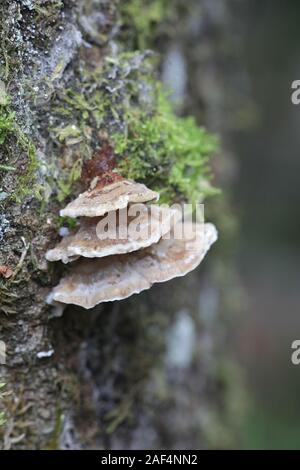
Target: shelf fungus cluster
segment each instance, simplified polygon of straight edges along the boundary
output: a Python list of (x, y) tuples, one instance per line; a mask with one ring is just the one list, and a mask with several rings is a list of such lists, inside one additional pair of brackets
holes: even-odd
[[(150, 288), (155, 283), (164, 282), (176, 277), (183, 276), (198, 266), (211, 246), (217, 240), (217, 233), (213, 224), (199, 224), (186, 221), (182, 224), (182, 214), (178, 208), (161, 206), (150, 203), (158, 200), (159, 194), (149, 189), (145, 185), (121, 178), (106, 185), (96, 184), (87, 191), (81, 194), (61, 211), (60, 215), (79, 218), (79, 228), (73, 233), (64, 237), (58, 245), (46, 253), (47, 261), (61, 261), (67, 264), (67, 274), (53, 290), (47, 300), (62, 310), (65, 304), (74, 304), (90, 309), (103, 302), (120, 300)], [(180, 224), (181, 229), (177, 230)]]

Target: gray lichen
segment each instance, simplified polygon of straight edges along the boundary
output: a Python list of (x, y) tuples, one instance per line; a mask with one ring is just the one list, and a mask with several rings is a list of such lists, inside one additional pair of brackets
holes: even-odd
[(9, 221), (5, 216), (5, 215), (0, 214), (0, 241), (1, 243), (4, 241), (5, 235), (9, 230), (10, 226), (10, 222)]

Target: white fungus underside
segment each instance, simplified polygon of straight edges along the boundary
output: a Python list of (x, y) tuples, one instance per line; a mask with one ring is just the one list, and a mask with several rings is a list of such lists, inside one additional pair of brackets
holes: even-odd
[(217, 231), (211, 223), (196, 227), (201, 231), (201, 236), (193, 240), (160, 240), (160, 242), (149, 247), (131, 254), (117, 255), (96, 260), (79, 260), (71, 275), (61, 280), (58, 286), (54, 288), (49, 300), (67, 304), (74, 304), (89, 309), (103, 302), (120, 300), (150, 288), (153, 284), (167, 281), (173, 278), (183, 276), (197, 267), (202, 261), (210, 247), (217, 240)]

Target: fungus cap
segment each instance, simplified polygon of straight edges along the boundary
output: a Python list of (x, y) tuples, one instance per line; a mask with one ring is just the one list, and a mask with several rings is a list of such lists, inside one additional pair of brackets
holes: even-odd
[(74, 200), (69, 203), (65, 208), (60, 211), (60, 216), (67, 216), (75, 218), (80, 216), (93, 217), (98, 217), (103, 215), (108, 212), (125, 208), (130, 203), (149, 202), (147, 201), (159, 200), (159, 194), (149, 189), (143, 184), (128, 180), (122, 178), (122, 179), (110, 184), (104, 186), (100, 185), (97, 185), (81, 194)]
[(195, 225), (197, 237), (179, 239), (162, 239), (157, 243), (134, 253), (122, 255), (116, 255), (96, 260), (84, 259), (79, 260), (71, 273), (54, 288), (51, 294), (51, 301), (67, 304), (75, 304), (89, 309), (103, 302), (120, 300), (150, 288), (153, 284), (167, 281), (173, 278), (183, 276), (197, 267), (203, 259), (210, 247), (217, 240), (217, 231), (211, 223), (203, 225)]
[(169, 232), (173, 224), (177, 222), (181, 214), (179, 210), (166, 207), (153, 205), (147, 206), (143, 204), (133, 204), (122, 210), (123, 216), (118, 212), (110, 212), (109, 215), (114, 223), (112, 233), (106, 232), (103, 235), (98, 231), (99, 223), (106, 223), (107, 216), (100, 218), (84, 218), (79, 229), (75, 234), (64, 237), (60, 243), (53, 249), (49, 250), (46, 254), (47, 261), (61, 261), (67, 264), (80, 256), (90, 258), (99, 258), (111, 255), (129, 253), (149, 246), (154, 243), (157, 243), (162, 236)]

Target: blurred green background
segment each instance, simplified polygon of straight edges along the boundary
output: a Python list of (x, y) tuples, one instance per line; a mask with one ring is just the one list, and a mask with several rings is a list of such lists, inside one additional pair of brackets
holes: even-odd
[(239, 2), (236, 20), (239, 24), (241, 43), (239, 58), (241, 67), (245, 70), (247, 78), (247, 91), (256, 110), (255, 123), (241, 130), (231, 129), (229, 138), (231, 150), (237, 161), (237, 168), (231, 197), (233, 210), (237, 215), (240, 225), (237, 251), (238, 269), (245, 294), (244, 311), (235, 330), (232, 352), (244, 369), (250, 404), (243, 427), (242, 438), (244, 448), (300, 448), (300, 367), (291, 364), (291, 345), (293, 340), (300, 338), (299, 240), (300, 230), (299, 211), (300, 193), (299, 189), (300, 161), (300, 107), (291, 104), (291, 83), (300, 77), (300, 2), (272, 0), (256, 1)]

